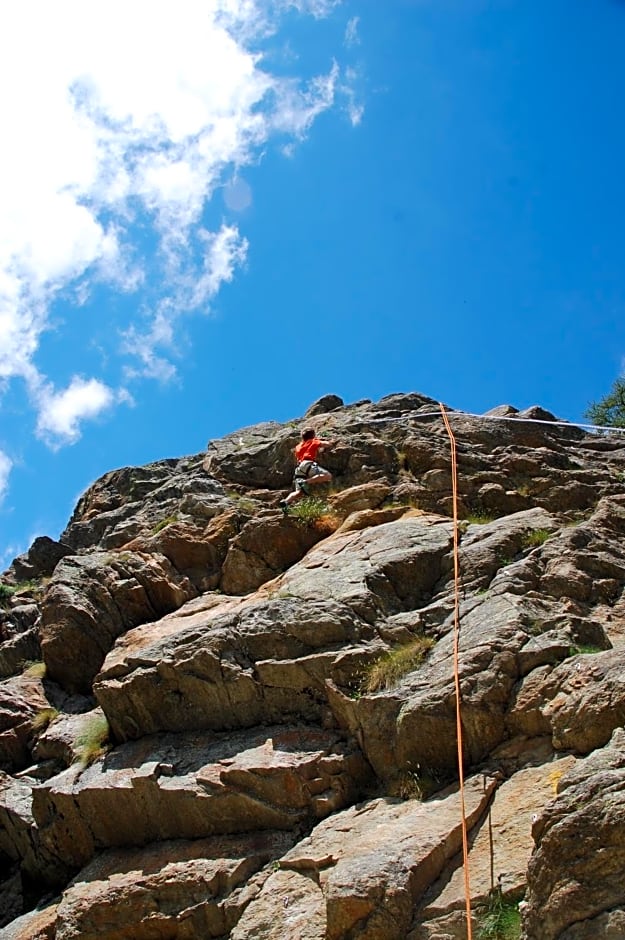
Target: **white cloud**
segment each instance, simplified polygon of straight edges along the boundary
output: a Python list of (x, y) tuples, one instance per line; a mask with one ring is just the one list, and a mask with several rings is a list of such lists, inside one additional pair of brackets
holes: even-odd
[[(209, 232), (202, 223), (202, 212), (215, 191), (247, 164), (257, 160), (268, 141), (305, 138), (317, 116), (334, 105), (337, 91), (347, 96), (350, 119), (356, 124), (361, 116), (335, 61), (323, 75), (283, 77), (270, 73), (256, 49), (259, 39), (279, 29), (279, 15), (288, 9), (316, 17), (328, 16), (341, 0), (179, 0), (174, 11), (169, 0), (90, 0), (34, 0), (0, 6), (3, 53), (0, 59), (0, 84), (11, 91), (0, 98), (0, 206), (0, 390), (11, 380), (24, 379), (37, 415), (37, 433), (53, 444), (76, 441), (82, 421), (93, 418), (120, 398), (97, 378), (72, 378), (66, 390), (56, 391), (37, 363), (42, 333), (51, 328), (49, 309), (59, 292), (72, 286), (77, 308), (88, 299), (90, 284), (101, 281), (126, 292), (144, 285), (148, 266), (157, 262), (165, 281), (160, 295), (148, 302), (149, 322), (145, 323), (146, 302), (137, 304), (138, 320), (127, 327), (120, 352), (138, 357), (140, 368), (128, 374), (171, 378), (176, 369), (170, 360), (174, 321), (187, 311), (202, 310), (244, 262), (248, 243), (235, 227), (225, 225)], [(137, 220), (153, 234), (149, 250), (134, 234)], [(358, 19), (350, 20), (354, 36)]]
[(350, 122), (354, 127), (360, 124), (365, 110), (364, 105), (357, 100), (356, 86), (359, 84), (359, 75), (356, 69), (349, 67), (345, 69), (344, 78), (338, 90), (344, 98), (346, 103), (345, 106)]
[(330, 14), (334, 9), (340, 5), (341, 0), (278, 0), (286, 8), (294, 8), (301, 13), (308, 13), (320, 18), (324, 17)]
[(116, 396), (112, 389), (95, 379), (86, 380), (79, 376), (74, 376), (66, 389), (60, 392), (54, 392), (50, 387), (44, 387), (39, 390), (39, 414), (37, 426), (38, 435), (49, 441), (52, 446), (57, 446), (61, 443), (72, 443), (79, 438), (79, 423), (86, 418), (93, 418), (114, 404)]
[(360, 39), (358, 33), (358, 28), (360, 20), (360, 16), (353, 16), (348, 22), (345, 31), (345, 42), (347, 46), (352, 46), (360, 43)]
[(8, 489), (9, 476), (12, 468), (12, 462), (8, 456), (2, 451), (0, 451), (0, 503), (1, 503)]

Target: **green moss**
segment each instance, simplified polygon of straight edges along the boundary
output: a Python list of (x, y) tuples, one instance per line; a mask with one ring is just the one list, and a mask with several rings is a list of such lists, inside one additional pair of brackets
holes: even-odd
[(602, 648), (591, 645), (576, 644), (571, 646), (569, 650), (569, 656), (580, 655), (589, 655), (597, 653), (602, 652)]

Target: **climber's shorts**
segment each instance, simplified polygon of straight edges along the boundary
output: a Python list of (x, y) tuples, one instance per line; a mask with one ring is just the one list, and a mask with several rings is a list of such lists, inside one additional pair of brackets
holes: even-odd
[(299, 463), (296, 468), (294, 478), (294, 488), (299, 490), (307, 481), (313, 477), (326, 474), (328, 472), (316, 462), (311, 460), (304, 460)]

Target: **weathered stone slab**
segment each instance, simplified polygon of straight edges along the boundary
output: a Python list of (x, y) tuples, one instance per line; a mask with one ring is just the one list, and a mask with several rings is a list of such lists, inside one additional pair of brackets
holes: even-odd
[(293, 845), (293, 835), (283, 832), (265, 832), (235, 836), (227, 836), (183, 842), (161, 842), (136, 850), (112, 850), (102, 854), (80, 872), (65, 892), (57, 909), (55, 940), (150, 940), (168, 937), (191, 940), (227, 937), (246, 906), (259, 892), (270, 871), (268, 864), (285, 853)]
[[(560, 776), (575, 763), (571, 756), (540, 765), (519, 770), (509, 779), (503, 782), (496, 791), (486, 816), (473, 830), (469, 852), (469, 878), (473, 913), (481, 905), (487, 902), (491, 891), (499, 889), (506, 895), (521, 898), (526, 888), (528, 862), (534, 848), (532, 833), (533, 821), (553, 797)], [(466, 937), (466, 894), (462, 856), (457, 857), (450, 873), (447, 869), (430, 890), (422, 905), (416, 912), (415, 919), (422, 924), (409, 934), (408, 940), (432, 940), (446, 931), (459, 940)]]
[(56, 929), (56, 910), (58, 906), (54, 903), (50, 903), (41, 908), (37, 908), (14, 920), (1, 931), (2, 940), (57, 940)]
[(322, 721), (328, 711), (324, 683), (328, 676), (342, 682), (346, 674), (350, 648), (356, 648), (352, 657), (355, 672), (368, 657), (363, 645), (373, 644), (369, 660), (381, 645), (370, 625), (356, 617), (347, 605), (315, 598), (305, 602), (279, 590), (273, 598), (266, 593), (248, 601), (227, 600), (211, 608), (188, 607), (150, 627), (140, 628), (121, 639), (94, 683), (94, 692), (110, 723), (117, 740), (125, 740), (161, 730), (183, 731), (194, 729), (224, 730), (295, 719)]
[(36, 823), (41, 841), (67, 872), (76, 871), (104, 847), (135, 846), (161, 840), (206, 838), (213, 835), (268, 829), (290, 829), (322, 818), (355, 800), (369, 778), (369, 769), (359, 752), (345, 743), (338, 734), (309, 727), (280, 727), (223, 735), (199, 734), (148, 738), (120, 746), (115, 751), (86, 768), (76, 765), (34, 788), (32, 795), (32, 815)]
[[(232, 934), (232, 940), (274, 940), (301, 935), (309, 940), (341, 940), (355, 935), (364, 940), (405, 940), (416, 903), (462, 844), (462, 819), (459, 794), (455, 792), (424, 803), (383, 799), (375, 800), (352, 807), (317, 826), (310, 835), (282, 858), (279, 871), (268, 879), (258, 899), (250, 904)], [(468, 828), (472, 827), (486, 808), (495, 786), (493, 779), (474, 778), (466, 782), (465, 807)]]

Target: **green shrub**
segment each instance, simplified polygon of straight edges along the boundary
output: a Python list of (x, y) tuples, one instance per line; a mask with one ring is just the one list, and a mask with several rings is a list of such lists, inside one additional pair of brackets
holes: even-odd
[(478, 911), (477, 916), (478, 927), (477, 940), (519, 940), (521, 933), (521, 918), (518, 903), (503, 895), (502, 890), (498, 888), (491, 892), (488, 902), (482, 910)]
[(290, 506), (288, 512), (289, 516), (303, 523), (310, 525), (323, 519), (331, 514), (331, 510), (328, 504), (324, 499), (312, 496), (308, 496), (301, 499)]
[(16, 587), (5, 584), (0, 584), (0, 607), (5, 608), (5, 609), (9, 606), (9, 602), (11, 598), (17, 589)]
[(110, 746), (109, 741), (109, 725), (105, 715), (93, 715), (88, 720), (82, 730), (78, 735), (75, 743), (77, 754), (77, 759), (84, 767), (88, 766), (107, 752)]
[(399, 647), (387, 653), (370, 667), (363, 683), (363, 692), (374, 692), (394, 687), (405, 675), (419, 667), (424, 660), (428, 652), (435, 644), (434, 638), (423, 636), (416, 639), (408, 645)]

